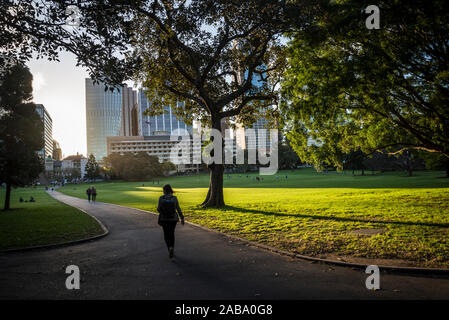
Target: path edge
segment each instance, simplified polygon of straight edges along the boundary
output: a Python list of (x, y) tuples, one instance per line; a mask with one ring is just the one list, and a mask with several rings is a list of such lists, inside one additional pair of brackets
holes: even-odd
[[(238, 236), (232, 235), (191, 222), (185, 221), (188, 224), (206, 231), (213, 232), (231, 239), (237, 240), (256, 247), (272, 252), (285, 256), (288, 256), (308, 261), (317, 262), (331, 265), (335, 265), (366, 270), (369, 265), (367, 264), (362, 264), (354, 263), (325, 259), (302, 255), (291, 252), (256, 242), (242, 238)], [(380, 271), (414, 274), (427, 275), (449, 275), (449, 269), (437, 268), (407, 267), (384, 265), (376, 265)], [(149, 213), (157, 216), (157, 213), (137, 208), (134, 208), (116, 204), (106, 203), (129, 209), (134, 209), (148, 214)]]

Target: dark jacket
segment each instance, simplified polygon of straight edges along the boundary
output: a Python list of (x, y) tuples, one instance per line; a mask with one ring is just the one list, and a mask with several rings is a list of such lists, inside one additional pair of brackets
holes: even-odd
[(159, 212), (158, 223), (163, 222), (174, 222), (179, 221), (178, 214), (183, 220), (184, 217), (180, 208), (178, 200), (176, 196), (170, 195), (162, 195), (159, 199), (157, 211)]

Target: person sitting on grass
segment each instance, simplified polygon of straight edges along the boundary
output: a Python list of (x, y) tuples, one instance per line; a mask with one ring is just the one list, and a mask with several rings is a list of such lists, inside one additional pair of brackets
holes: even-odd
[(164, 239), (166, 243), (169, 253), (169, 258), (172, 258), (174, 254), (175, 232), (176, 225), (179, 220), (178, 215), (181, 219), (181, 224), (184, 225), (184, 217), (180, 208), (179, 203), (177, 197), (173, 195), (174, 192), (170, 185), (167, 184), (163, 186), (163, 191), (164, 195), (159, 198), (157, 210), (159, 212), (158, 223), (163, 229), (164, 235)]
[(22, 195), (19, 200), (20, 203), (23, 203), (24, 202), (24, 198), (23, 200)]
[(35, 198), (34, 200), (33, 196), (30, 196), (30, 198), (29, 202), (35, 202)]

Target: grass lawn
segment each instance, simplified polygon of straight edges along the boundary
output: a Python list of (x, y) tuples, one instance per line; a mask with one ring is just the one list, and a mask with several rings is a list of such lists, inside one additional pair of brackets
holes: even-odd
[[(232, 174), (230, 180), (225, 174), (225, 201), (227, 206), (221, 209), (205, 209), (198, 207), (206, 195), (209, 175), (170, 177), (161, 179), (158, 186), (150, 182), (106, 182), (94, 184), (98, 192), (97, 200), (143, 209), (155, 212), (158, 198), (161, 194), (161, 185), (171, 183), (179, 199), (187, 220), (227, 233), (297, 253), (320, 257), (341, 257), (345, 259), (398, 259), (397, 264), (421, 266), (449, 267), (449, 179), (441, 178), (444, 172), (416, 172), (414, 178), (398, 172), (363, 176), (355, 176), (351, 174), (317, 173), (310, 168), (293, 171), (285, 171), (273, 176), (264, 176), (264, 182), (253, 182), (253, 174), (247, 175)], [(86, 185), (68, 185), (59, 190), (69, 195), (85, 197)], [(382, 233), (371, 235), (357, 234), (353, 231), (361, 229), (381, 229)]]
[[(11, 203), (11, 210), (5, 211), (0, 211), (0, 250), (58, 243), (81, 239), (103, 233), (103, 231), (97, 221), (88, 215), (74, 208), (64, 204), (54, 199), (47, 194), (43, 188), (19, 188), (12, 190)], [(25, 200), (29, 200), (31, 195), (35, 198), (36, 202), (19, 203), (19, 199), (21, 195)], [(3, 206), (5, 197), (5, 187), (0, 190), (0, 202)]]

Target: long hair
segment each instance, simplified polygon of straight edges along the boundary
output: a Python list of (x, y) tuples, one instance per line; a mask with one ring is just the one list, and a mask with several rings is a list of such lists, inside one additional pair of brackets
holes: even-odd
[(170, 184), (167, 184), (163, 186), (164, 195), (165, 194), (173, 194), (174, 192)]

